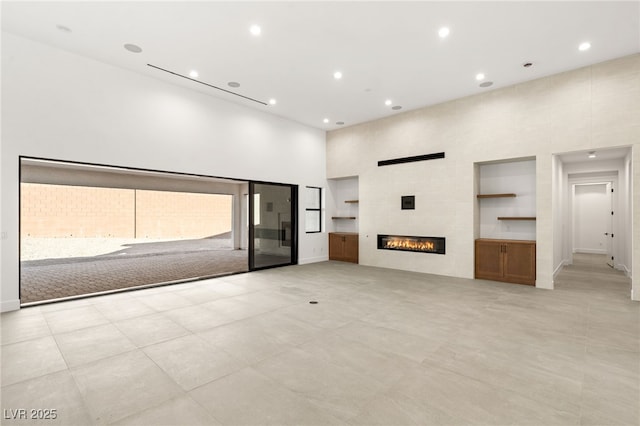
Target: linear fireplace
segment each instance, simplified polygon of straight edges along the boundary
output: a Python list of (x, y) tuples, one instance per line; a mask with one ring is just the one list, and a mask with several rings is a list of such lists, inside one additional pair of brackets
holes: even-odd
[(379, 249), (416, 252), (426, 253), (445, 254), (445, 237), (439, 237), (408, 236), (388, 235), (378, 235), (377, 241), (378, 245), (377, 248)]

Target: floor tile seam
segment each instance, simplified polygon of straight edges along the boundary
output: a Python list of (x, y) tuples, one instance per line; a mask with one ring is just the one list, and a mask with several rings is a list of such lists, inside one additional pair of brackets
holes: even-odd
[[(427, 358), (423, 358), (419, 361), (416, 361), (415, 359), (396, 352), (393, 352), (380, 348), (376, 345), (369, 344), (368, 342), (354, 339), (348, 336), (338, 335), (338, 336), (355, 343), (359, 343), (371, 349), (386, 355), (398, 356), (402, 358), (407, 361), (415, 363), (420, 363)], [(444, 342), (438, 342), (441, 346)], [(413, 337), (423, 337), (413, 335)], [(396, 332), (395, 329), (391, 331)]]
[(97, 324), (90, 324), (88, 325), (84, 324), (83, 326), (69, 330), (66, 330), (54, 332), (51, 328), (51, 325), (47, 319), (48, 324), (52, 335), (64, 334), (66, 333), (83, 330), (94, 327), (107, 324), (111, 322), (109, 319), (100, 314), (100, 315), (104, 321)]
[[(492, 359), (500, 358), (504, 351), (496, 350), (491, 348), (487, 349), (483, 348), (476, 348), (462, 344), (457, 344), (461, 347), (470, 351), (475, 351), (476, 353), (480, 353)], [(519, 368), (526, 368), (534, 370), (538, 370), (544, 373), (559, 377), (559, 378), (572, 381), (577, 381), (574, 378), (566, 375), (559, 374), (552, 370), (533, 364), (528, 363), (524, 364), (519, 364)], [(521, 363), (527, 361), (522, 361), (522, 357), (520, 353), (515, 353), (511, 356), (506, 356), (500, 360), (505, 361), (513, 361), (513, 357), (519, 358)], [(556, 354), (558, 351), (546, 351), (542, 352), (538, 351), (535, 355), (541, 354), (543, 355)], [(584, 374), (584, 367), (580, 368), (580, 372)], [(428, 361), (426, 358), (421, 364)], [(573, 360), (573, 357), (566, 357), (569, 358)]]
[[(522, 390), (509, 387), (505, 387), (498, 384), (487, 381), (480, 378), (471, 376), (455, 370), (448, 366), (434, 365), (431, 368), (442, 371), (448, 372), (482, 384), (500, 392), (511, 394), (515, 394), (526, 400), (535, 402), (538, 405), (549, 406), (548, 402), (529, 394), (523, 393)], [(582, 407), (581, 400), (581, 395), (579, 403), (571, 404), (578, 409), (578, 413), (572, 414), (578, 419), (580, 418), (579, 413)], [(421, 365), (421, 367), (426, 369), (425, 365)], [(556, 411), (560, 411), (557, 409), (552, 407)], [(561, 410), (566, 413), (566, 410)]]
[[(166, 380), (174, 385), (177, 390), (179, 390), (179, 395), (162, 399), (158, 405), (164, 403), (169, 400), (181, 396), (183, 396), (188, 393), (183, 389), (181, 385), (179, 384), (142, 349), (136, 349), (143, 356), (156, 367), (159, 372), (163, 375)], [(109, 358), (113, 358), (125, 354), (119, 354)], [(145, 411), (148, 407), (144, 409), (137, 412)], [(133, 352), (136, 350), (127, 352), (125, 353)], [(115, 421), (121, 420), (121, 418)]]
[[(63, 372), (63, 371), (67, 371), (71, 372), (68, 366), (64, 367), (66, 368), (61, 368), (54, 371), (47, 372), (47, 373), (32, 377), (31, 377), (7, 384), (3, 383), (0, 387), (0, 388), (4, 389), (15, 385), (22, 384), (29, 381), (33, 380), (37, 380), (47, 376)], [(6, 367), (2, 366), (3, 370)], [(66, 361), (65, 364), (66, 366)]]
[(614, 331), (620, 333), (631, 335), (630, 337), (634, 337), (636, 338), (640, 337), (640, 325), (638, 325), (636, 331), (628, 331), (623, 329), (619, 325), (618, 327), (605, 325), (602, 325), (602, 323), (595, 323), (587, 322), (586, 326), (588, 330), (592, 330), (597, 331), (595, 330), (610, 331), (608, 332)]
[[(357, 376), (372, 380), (376, 382), (383, 387), (391, 387), (388, 384), (374, 377), (369, 376), (352, 368), (345, 364), (340, 364), (332, 360), (319, 359), (326, 364), (341, 368), (346, 368)], [(311, 351), (302, 347), (311, 342), (309, 341), (297, 345), (293, 347), (297, 349), (306, 352), (309, 356), (314, 356), (314, 353)], [(377, 348), (367, 347), (370, 349), (381, 355), (401, 356), (399, 355), (390, 353), (382, 352), (376, 349)], [(407, 361), (416, 365), (414, 366), (419, 366), (419, 363), (416, 362), (407, 358), (403, 357)], [(405, 376), (404, 372), (398, 379), (394, 379), (394, 383), (395, 382), (402, 380)]]
[[(424, 424), (424, 419), (416, 419), (410, 412), (406, 410), (399, 404), (398, 404), (396, 399), (391, 397), (387, 397), (387, 394), (390, 392), (391, 388), (391, 387), (383, 391), (377, 392), (375, 398), (373, 398), (361, 407), (356, 414), (347, 418), (346, 421), (349, 426), (353, 420), (365, 413), (367, 413), (370, 405), (374, 403), (378, 398), (382, 398), (386, 397), (393, 405), (396, 409), (404, 413), (407, 418), (411, 419), (411, 425), (417, 425)], [(400, 424), (397, 426), (401, 426)]]
[[(216, 417), (209, 411), (207, 407), (203, 405), (195, 398), (191, 394), (192, 391), (199, 388), (198, 386), (190, 391), (185, 392), (185, 395), (177, 396), (171, 399), (149, 408), (141, 412), (133, 414), (132, 416), (139, 414), (143, 412), (152, 410), (169, 401), (176, 400), (179, 398), (186, 397), (193, 401), (197, 406), (201, 407), (206, 414), (208, 416), (216, 422), (216, 424), (224, 425), (225, 423)], [(212, 382), (208, 382), (208, 384)]]
[(82, 392), (79, 384), (71, 368), (67, 367), (67, 370), (71, 378), (76, 389), (77, 393), (80, 397), (81, 405), (87, 415), (91, 420), (92, 425), (95, 424), (93, 416), (89, 406), (88, 402)]
[[(97, 362), (102, 361), (122, 355), (141, 349), (134, 344), (127, 336), (123, 336), (130, 342), (132, 346), (131, 348), (120, 352), (89, 361), (86, 361), (76, 365), (70, 365), (61, 349), (59, 350), (65, 361), (68, 366), (69, 370), (80, 368)], [(55, 344), (58, 344), (57, 339)]]
[[(439, 337), (428, 336), (391, 327), (387, 325), (382, 325), (375, 323), (366, 321), (371, 316), (353, 321), (351, 322), (364, 322), (366, 326), (382, 329), (389, 332), (406, 336), (410, 338), (421, 339), (426, 339), (436, 341), (439, 343), (444, 343), (444, 341)], [(453, 335), (450, 332), (449, 335)]]
[[(186, 389), (176, 382), (174, 381), (179, 388), (184, 392), (188, 394), (197, 389), (208, 385), (214, 382), (224, 379), (229, 376), (233, 375), (246, 368), (250, 366), (245, 363), (239, 360), (240, 367), (229, 372), (223, 374), (213, 379), (202, 383), (189, 389)], [(169, 374), (163, 370), (162, 370), (164, 374)], [(162, 369), (159, 365), (157, 366)], [(235, 360), (237, 358), (232, 358)]]
[(589, 346), (587, 346), (587, 353), (585, 363), (588, 367), (590, 364), (591, 366), (595, 365), (607, 369), (609, 373), (625, 376), (636, 379), (640, 382), (640, 354), (632, 352), (628, 353), (635, 355), (636, 359), (635, 367), (636, 371), (631, 371), (627, 368), (626, 368), (615, 362), (610, 362), (597, 357), (593, 357), (589, 355)]
[[(233, 371), (235, 372), (250, 365), (241, 359), (218, 346), (213, 342), (206, 339), (197, 333), (193, 333), (190, 335), (202, 342), (207, 346), (214, 350), (222, 353), (227, 356), (234, 361), (238, 363), (241, 367)], [(187, 337), (187, 335), (183, 336), (178, 336), (173, 339), (148, 345), (141, 349), (144, 353), (144, 349), (154, 345), (166, 343), (172, 340), (175, 340)], [(223, 376), (226, 376), (233, 373), (228, 373)], [(215, 379), (211, 381), (218, 380)]]
[[(518, 370), (527, 369), (534, 372), (539, 371), (544, 374), (554, 376), (562, 380), (576, 382), (574, 381), (580, 381), (570, 376), (564, 375), (535, 364), (528, 363), (524, 364), (521, 362), (518, 366)], [(474, 351), (474, 355), (483, 355), (488, 359), (497, 360), (501, 362), (507, 362), (514, 360), (509, 357), (500, 358), (501, 352), (490, 349), (478, 349), (470, 347), (466, 348)], [(427, 358), (418, 364), (424, 366), (426, 363), (431, 364), (430, 358)], [(513, 356), (521, 359), (520, 354), (514, 354)], [(580, 373), (584, 373), (584, 368), (579, 368)], [(446, 367), (450, 369), (454, 367)]]
[(600, 340), (595, 341), (595, 342), (587, 336), (586, 343), (588, 345), (594, 345), (594, 343), (598, 346), (604, 346), (609, 348), (610, 349), (616, 350), (621, 351), (619, 350), (635, 353), (640, 355), (640, 348), (638, 348), (636, 344), (636, 350), (634, 351), (629, 349), (629, 348), (622, 345), (607, 344), (603, 344)]
[[(142, 349), (141, 350), (142, 354), (157, 368), (161, 371), (164, 376), (178, 388), (180, 389), (182, 393), (187, 394), (192, 391), (192, 390), (205, 385), (205, 384), (197, 386), (191, 389), (186, 389), (175, 380), (171, 376), (163, 367), (159, 364), (148, 354)], [(228, 373), (223, 376), (227, 376), (234, 373), (240, 370), (239, 368), (232, 373)], [(222, 377), (222, 376), (215, 379), (206, 383), (210, 383)], [(167, 400), (163, 401), (164, 402)]]
[[(112, 323), (118, 330), (121, 333), (134, 345), (136, 349), (142, 349), (149, 346), (160, 343), (163, 343), (167, 341), (172, 340), (176, 338), (183, 337), (189, 334), (196, 334), (189, 330), (167, 317), (165, 318), (170, 320), (177, 326), (187, 333), (177, 336), (173, 336), (151, 343), (141, 345), (137, 343), (123, 330), (118, 326), (117, 322)], [(154, 315), (156, 314), (151, 314)]]
[[(44, 333), (40, 335), (32, 336), (23, 340), (19, 340), (6, 342), (7, 343), (3, 342), (0, 343), (0, 347), (3, 347), (15, 344), (21, 343), (25, 343), (30, 341), (39, 339), (50, 336), (54, 336), (47, 324), (48, 333)], [(4, 337), (4, 333), (0, 336), (0, 337)]]
[(337, 416), (335, 408), (329, 411), (326, 406), (322, 405), (320, 398), (312, 398), (315, 394), (310, 395), (301, 390), (294, 389), (264, 373), (254, 367), (250, 367), (254, 372), (259, 374), (273, 385), (275, 385), (279, 388), (284, 390), (292, 395), (296, 398), (304, 401), (316, 408), (320, 412), (338, 421), (345, 422), (347, 419)]

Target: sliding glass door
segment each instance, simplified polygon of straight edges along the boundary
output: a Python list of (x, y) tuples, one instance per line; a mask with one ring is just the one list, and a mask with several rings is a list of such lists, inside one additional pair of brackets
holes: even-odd
[(297, 185), (293, 185), (250, 182), (249, 187), (249, 266), (250, 270), (293, 264), (297, 264)]

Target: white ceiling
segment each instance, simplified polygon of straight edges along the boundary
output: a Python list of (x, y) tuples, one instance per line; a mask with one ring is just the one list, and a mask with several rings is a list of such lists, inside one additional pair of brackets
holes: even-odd
[[(20, 2), (2, 1), (2, 28), (6, 31), (211, 95), (281, 116), (317, 128), (328, 130), (342, 127), (334, 123), (341, 121), (347, 126), (454, 99), (635, 53), (640, 52), (640, 1), (616, 2), (481, 2), (183, 2), (150, 1), (132, 2)], [(148, 63), (185, 75), (195, 68), (199, 73), (198, 80), (265, 102), (272, 98), (278, 99), (276, 105), (263, 105), (151, 68)], [(474, 76), (482, 71), (493, 84), (490, 88), (480, 88)], [(128, 42), (143, 48), (141, 53), (132, 53), (122, 48)], [(262, 34), (257, 38), (248, 32), (252, 24), (261, 25)], [(450, 27), (450, 36), (441, 40), (437, 30), (443, 26)], [(577, 48), (582, 41), (590, 41), (592, 49), (582, 52)], [(343, 74), (342, 80), (334, 80), (333, 73), (339, 69)], [(242, 85), (235, 89), (226, 85), (232, 80)], [(61, 25), (72, 30), (68, 33), (57, 29)], [(533, 62), (533, 67), (522, 67), (525, 62)], [(391, 106), (384, 105), (386, 98), (393, 101)], [(402, 110), (391, 110), (392, 106), (401, 106)]]
[[(619, 148), (614, 148), (595, 150), (588, 150), (559, 154), (558, 156), (563, 163), (594, 163), (598, 161), (614, 160), (618, 160), (626, 157), (629, 153), (631, 151), (629, 147), (617, 147)], [(590, 153), (594, 153), (597, 157), (591, 158), (587, 157)]]

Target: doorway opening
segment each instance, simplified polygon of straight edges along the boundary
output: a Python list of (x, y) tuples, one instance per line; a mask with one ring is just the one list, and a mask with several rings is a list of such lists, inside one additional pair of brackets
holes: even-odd
[(572, 184), (573, 196), (573, 236), (572, 253), (592, 254), (603, 255), (603, 262), (613, 268), (614, 264), (613, 246), (612, 239), (615, 235), (613, 231), (613, 224), (614, 208), (613, 201), (614, 181), (609, 182), (577, 183)]
[(295, 209), (284, 210), (275, 198), (269, 202), (276, 203), (277, 223), (272, 224), (270, 214), (264, 214), (263, 237), (271, 234), (274, 225), (280, 246), (285, 245), (286, 250), (269, 251), (265, 242), (260, 245), (262, 252), (279, 256), (285, 251), (291, 254), (285, 263), (280, 256), (276, 263), (250, 265), (251, 251), (248, 212), (253, 209), (248, 196), (250, 182), (232, 179), (29, 158), (20, 159), (20, 294), (22, 306), (44, 303), (138, 288), (209, 278), (244, 272), (266, 266), (278, 266), (297, 262), (295, 231)]
[(631, 147), (620, 147), (558, 154), (554, 154), (552, 163), (553, 173), (553, 245), (554, 281), (565, 266), (574, 265), (577, 261), (583, 268), (587, 262), (593, 267), (600, 263), (602, 268), (619, 271), (627, 277), (631, 277), (632, 253), (632, 188)]

